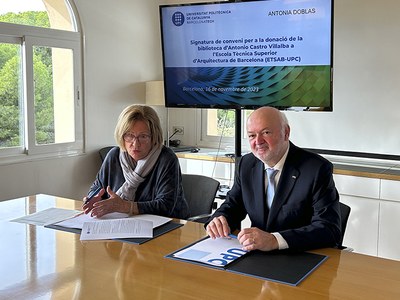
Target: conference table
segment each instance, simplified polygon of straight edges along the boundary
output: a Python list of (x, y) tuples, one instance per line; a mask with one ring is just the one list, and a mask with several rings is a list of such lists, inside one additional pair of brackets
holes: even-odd
[(80, 241), (79, 234), (57, 230), (40, 226), (9, 221), (16, 218), (53, 207), (71, 209), (81, 209), (81, 202), (49, 195), (39, 194), (32, 196), (19, 198), (0, 202), (0, 299), (329, 299), (400, 299), (400, 262), (334, 249), (319, 249), (312, 252), (329, 256), (326, 260), (298, 285), (293, 286), (189, 263), (166, 258), (165, 256), (206, 236), (203, 224), (181, 220), (173, 220), (184, 225), (142, 244), (133, 244), (114, 240)]

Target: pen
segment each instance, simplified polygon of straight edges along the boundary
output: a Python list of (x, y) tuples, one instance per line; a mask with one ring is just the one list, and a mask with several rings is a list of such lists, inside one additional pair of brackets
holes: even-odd
[(83, 203), (86, 204), (96, 195), (101, 191), (102, 187), (100, 187), (90, 192), (89, 193), (87, 196), (86, 201)]

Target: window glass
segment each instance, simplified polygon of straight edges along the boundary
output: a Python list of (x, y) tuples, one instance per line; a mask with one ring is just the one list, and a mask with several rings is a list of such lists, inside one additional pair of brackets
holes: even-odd
[(198, 112), (201, 117), (201, 125), (197, 129), (199, 133), (197, 136), (197, 145), (204, 147), (217, 148), (225, 149), (230, 147), (231, 148), (234, 142), (234, 130), (235, 126), (232, 127), (232, 122), (234, 125), (235, 115), (235, 111), (219, 109), (199, 109)]
[(16, 0), (10, 1), (0, 0), (0, 156), (1, 162), (24, 160), (26, 156), (35, 156), (40, 157), (79, 153), (83, 152), (83, 108), (81, 96), (82, 76), (82, 62), (81, 58), (82, 48), (82, 33), (77, 30), (75, 16), (69, 2), (62, 0), (42, 0), (28, 1)]
[(1, 22), (33, 26), (37, 26), (41, 27), (50, 28), (48, 15), (42, 0), (37, 0), (24, 1), (16, 0), (0, 0), (0, 8)]
[(22, 120), (21, 95), (22, 97), (21, 82), (22, 75), (21, 72), (21, 46), (17, 44), (7, 43), (0, 43), (0, 148), (14, 147), (21, 146), (23, 133), (21, 124)]
[[(197, 144), (204, 147), (219, 148), (230, 152), (234, 151), (236, 140), (235, 132), (237, 123), (236, 118), (236, 110), (214, 109), (203, 109), (201, 113), (201, 120), (200, 139), (197, 140)], [(246, 121), (249, 115), (254, 110), (241, 110), (241, 133), (240, 137), (241, 141), (242, 152), (247, 152), (249, 148), (246, 129)]]
[(43, 1), (41, 0), (0, 0), (0, 14), (11, 12), (17, 13), (27, 11), (45, 11), (45, 7)]
[(40, 27), (73, 31), (77, 31), (77, 26), (68, 2), (63, 0), (0, 0), (0, 22)]
[(235, 110), (213, 109), (209, 109), (207, 112), (208, 117), (207, 128), (207, 135), (213, 135), (227, 137), (234, 137), (235, 129)]
[(71, 142), (75, 141), (74, 110), (73, 73), (73, 61), (72, 50), (67, 49), (39, 46), (34, 46), (33, 51), (34, 55), (33, 59), (34, 69), (34, 89), (35, 129), (35, 141), (37, 145), (43, 144), (62, 143)]

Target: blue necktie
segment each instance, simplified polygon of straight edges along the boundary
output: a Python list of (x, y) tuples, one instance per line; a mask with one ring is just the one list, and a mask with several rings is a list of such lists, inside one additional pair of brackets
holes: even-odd
[(275, 177), (278, 170), (272, 168), (268, 168), (266, 169), (268, 180), (267, 193), (267, 202), (268, 208), (271, 208), (275, 192)]

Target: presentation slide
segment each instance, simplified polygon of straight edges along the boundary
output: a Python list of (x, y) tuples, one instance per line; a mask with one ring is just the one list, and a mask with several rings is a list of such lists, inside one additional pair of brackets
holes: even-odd
[(237, 3), (227, 3), (204, 5), (197, 5), (174, 7), (167, 7), (163, 9), (163, 23), (165, 67), (240, 66), (297, 66), (330, 65), (331, 31), (331, 20), (330, 1), (283, 1), (261, 1)]
[(295, 0), (291, 1), (272, 0), (268, 1), (228, 2), (203, 4), (160, 6), (161, 18), (165, 90), (166, 105), (170, 107), (236, 108), (254, 108), (265, 105), (286, 108), (299, 107), (303, 109), (315, 108), (319, 110), (331, 110), (332, 106), (331, 88), (332, 48), (332, 21), (331, 0)]

